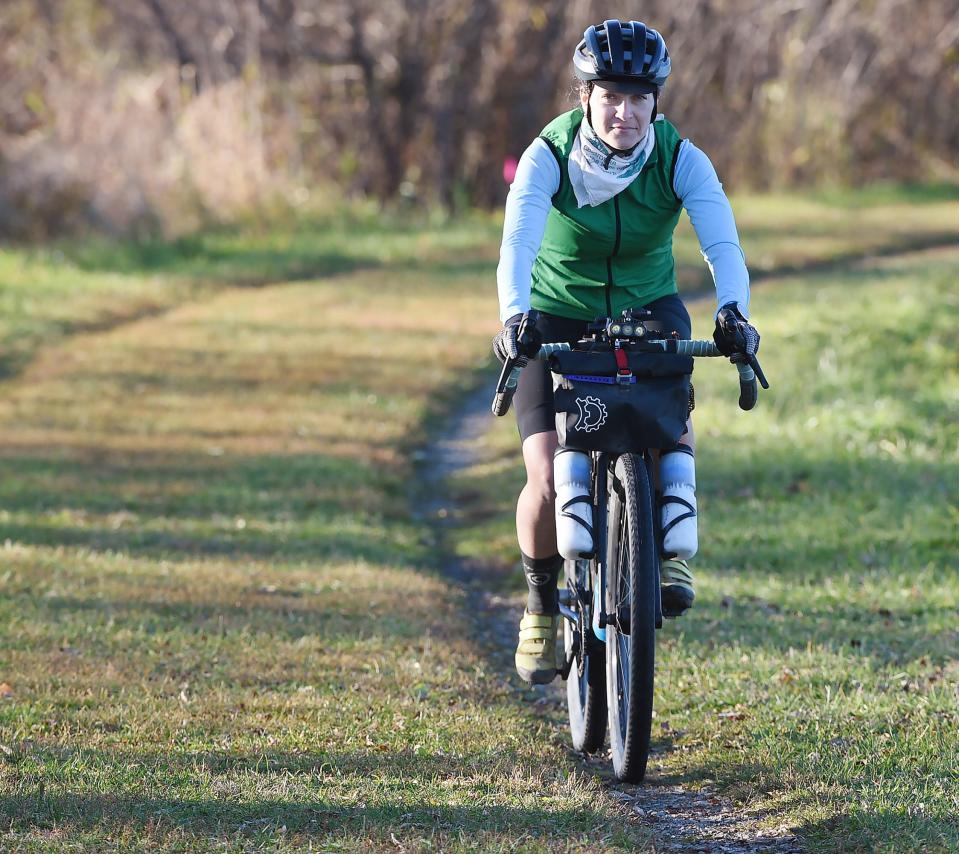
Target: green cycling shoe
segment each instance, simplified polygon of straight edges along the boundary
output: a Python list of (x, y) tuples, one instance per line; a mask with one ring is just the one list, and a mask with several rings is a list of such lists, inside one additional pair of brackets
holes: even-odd
[(531, 614), (526, 610), (520, 623), (519, 640), (515, 656), (515, 664), (517, 672), (522, 679), (533, 684), (548, 684), (557, 676), (556, 654), (556, 640), (559, 615), (547, 615)]
[(663, 559), (661, 565), (661, 600), (663, 617), (678, 617), (691, 607), (695, 598), (695, 592), (693, 584), (693, 576), (686, 561), (672, 558)]

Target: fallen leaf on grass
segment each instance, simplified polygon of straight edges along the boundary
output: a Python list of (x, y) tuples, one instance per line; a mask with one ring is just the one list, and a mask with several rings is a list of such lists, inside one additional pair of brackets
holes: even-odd
[(14, 692), (11, 686), (8, 683), (4, 682), (0, 684), (0, 698), (5, 699), (10, 699), (14, 697)]
[(31, 753), (36, 749), (36, 744), (31, 740), (25, 740), (18, 743), (14, 743), (10, 745), (4, 744), (0, 744), (0, 761), (6, 761), (15, 764)]
[(726, 720), (744, 720), (746, 717), (745, 713), (738, 710), (733, 709), (720, 712), (716, 715), (721, 719)]
[(274, 822), (274, 819), (267, 817), (263, 817), (265, 818), (253, 819), (241, 822), (236, 829), (241, 832), (253, 829), (258, 829), (263, 828)]

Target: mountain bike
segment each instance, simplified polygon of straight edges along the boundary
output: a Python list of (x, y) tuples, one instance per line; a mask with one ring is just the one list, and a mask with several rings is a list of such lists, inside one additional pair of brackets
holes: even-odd
[[(664, 625), (660, 588), (660, 562), (662, 554), (661, 498), (655, 490), (658, 449), (672, 447), (681, 436), (693, 404), (691, 382), (692, 356), (723, 356), (713, 342), (661, 336), (648, 312), (627, 311), (619, 319), (603, 318), (590, 325), (588, 335), (576, 344), (546, 344), (503, 365), (492, 407), (495, 415), (507, 413), (521, 371), (530, 358), (546, 358), (553, 373), (560, 445), (588, 452), (590, 463), (589, 501), (592, 511), (592, 551), (565, 561), (565, 589), (560, 591), (560, 611), (563, 618), (564, 662), (559, 674), (566, 680), (570, 728), (574, 749), (590, 754), (602, 748), (608, 728), (614, 774), (621, 781), (640, 782), (646, 773), (652, 724), (655, 662), (655, 632)], [(755, 355), (737, 354), (731, 358), (740, 373), (740, 408), (752, 409), (758, 400), (757, 375), (764, 388), (769, 388)], [(523, 330), (519, 341), (529, 340)], [(654, 412), (636, 412), (644, 407)]]

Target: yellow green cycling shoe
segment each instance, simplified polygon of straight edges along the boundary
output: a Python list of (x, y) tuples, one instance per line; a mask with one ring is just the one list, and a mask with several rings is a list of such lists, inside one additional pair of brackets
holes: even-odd
[(693, 576), (686, 561), (671, 558), (662, 560), (660, 577), (661, 583), (661, 594), (662, 612), (665, 617), (677, 617), (682, 615), (693, 603), (695, 596), (693, 581)]
[(545, 615), (531, 614), (526, 610), (520, 623), (519, 642), (515, 656), (516, 670), (522, 679), (533, 684), (548, 684), (557, 676), (556, 654), (556, 638), (559, 615)]

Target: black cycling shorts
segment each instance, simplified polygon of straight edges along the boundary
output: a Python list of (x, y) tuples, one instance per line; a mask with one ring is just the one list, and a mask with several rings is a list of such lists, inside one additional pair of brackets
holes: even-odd
[[(535, 360), (522, 371), (513, 400), (521, 441), (534, 434), (556, 430), (552, 378), (545, 361)], [(666, 335), (676, 331), (681, 339), (691, 338), (691, 323), (688, 311), (678, 295), (672, 294), (656, 300), (643, 307), (653, 312), (653, 319), (661, 325)], [(540, 311), (536, 326), (541, 334), (544, 343), (561, 342), (575, 343), (586, 334), (588, 321), (566, 318)]]

